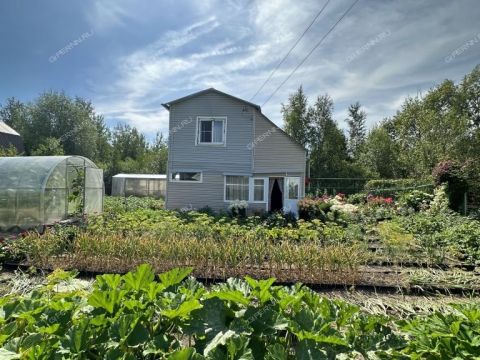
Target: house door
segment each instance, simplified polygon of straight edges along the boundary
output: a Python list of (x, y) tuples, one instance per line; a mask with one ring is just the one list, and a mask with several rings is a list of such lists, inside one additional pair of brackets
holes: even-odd
[(288, 213), (291, 212), (298, 216), (298, 203), (300, 196), (300, 177), (285, 177), (284, 198), (284, 213)]
[(269, 211), (275, 212), (276, 211), (282, 211), (283, 207), (283, 178), (269, 178)]

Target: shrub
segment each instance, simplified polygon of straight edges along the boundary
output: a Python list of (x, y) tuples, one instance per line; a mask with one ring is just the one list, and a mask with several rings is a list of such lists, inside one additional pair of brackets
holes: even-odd
[(429, 212), (433, 214), (449, 213), (449, 201), (448, 197), (446, 193), (446, 185), (442, 185), (435, 189), (433, 199), (430, 205)]
[(362, 193), (358, 193), (350, 195), (349, 195), (347, 199), (346, 198), (347, 203), (353, 204), (356, 205), (360, 204), (364, 204), (366, 201), (368, 194), (364, 192), (360, 192)]
[(412, 208), (416, 211), (425, 210), (429, 207), (432, 200), (434, 196), (428, 193), (418, 190), (415, 190), (408, 192), (401, 195), (399, 200), (399, 204), (408, 208)]
[(468, 177), (466, 168), (457, 162), (451, 160), (447, 160), (439, 163), (433, 170), (432, 174), (436, 185), (446, 184), (446, 190), (449, 200), (450, 208), (455, 211), (460, 211), (464, 202), (464, 195), (468, 189)]
[(235, 201), (230, 204), (228, 208), (232, 217), (236, 217), (245, 218), (246, 216), (248, 206), (248, 202), (246, 201), (240, 200), (242, 201)]
[(381, 193), (383, 189), (387, 192), (390, 190), (394, 190), (408, 188), (416, 187), (424, 185), (429, 185), (433, 183), (431, 179), (378, 179), (376, 180), (370, 180), (365, 184), (364, 189), (366, 192), (377, 193)]
[(386, 197), (369, 195), (367, 198), (367, 205), (371, 207), (390, 207), (394, 206), (394, 203), (392, 198), (390, 197)]
[(313, 198), (307, 197), (302, 199), (298, 202), (299, 216), (301, 219), (306, 220), (321, 219), (319, 220), (326, 221), (326, 214), (330, 209), (332, 205), (329, 203), (330, 197), (325, 197)]
[(275, 213), (266, 213), (262, 214), (261, 218), (263, 222), (262, 225), (268, 227), (268, 228), (279, 227), (284, 227), (290, 224), (291, 225), (296, 225), (297, 221), (296, 217), (293, 213), (289, 213), (285, 214), (277, 212), (273, 212)]
[(212, 217), (216, 216), (216, 214), (214, 210), (210, 207), (208, 206), (206, 206), (201, 208), (197, 211), (200, 213), (202, 213)]

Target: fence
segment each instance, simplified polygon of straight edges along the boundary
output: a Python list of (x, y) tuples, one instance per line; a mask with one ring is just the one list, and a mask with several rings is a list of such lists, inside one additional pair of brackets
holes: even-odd
[(348, 195), (357, 193), (363, 191), (364, 187), (366, 183), (369, 179), (361, 178), (311, 178), (309, 183), (307, 186), (307, 194), (317, 195), (326, 194), (331, 195), (335, 195), (338, 193), (343, 193)]

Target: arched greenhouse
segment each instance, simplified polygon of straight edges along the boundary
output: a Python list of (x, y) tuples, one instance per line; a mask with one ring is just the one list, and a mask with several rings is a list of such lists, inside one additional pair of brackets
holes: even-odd
[(104, 194), (103, 171), (96, 166), (91, 160), (80, 156), (33, 156), (29, 157), (0, 157), (0, 232), (6, 232), (29, 229), (45, 225), (50, 225), (56, 222), (80, 215), (85, 214), (101, 213), (103, 209), (103, 198)]

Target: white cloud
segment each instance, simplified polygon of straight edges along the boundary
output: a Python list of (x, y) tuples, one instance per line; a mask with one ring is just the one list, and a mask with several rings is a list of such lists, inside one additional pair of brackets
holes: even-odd
[[(132, 124), (147, 132), (165, 131), (167, 127), (167, 112), (160, 107), (162, 102), (208, 87), (214, 87), (249, 100), (323, 4), (313, 0), (302, 2), (285, 0), (252, 2), (246, 5), (241, 1), (210, 1), (185, 5), (185, 18), (196, 19), (191, 25), (179, 18), (175, 29), (163, 29), (157, 40), (119, 58), (105, 70), (114, 80), (107, 85), (95, 88), (96, 93), (102, 93), (99, 107), (106, 115)], [(419, 89), (424, 91), (447, 77), (457, 79), (475, 66), (475, 54), (480, 54), (480, 46), (470, 48), (448, 64), (444, 61), (445, 57), (479, 32), (475, 22), (478, 16), (474, 1), (467, 0), (463, 6), (444, 0), (433, 5), (412, 0), (400, 2), (379, 2), (366, 0), (358, 3), (345, 19), (297, 72), (263, 108), (264, 113), (281, 126), (280, 104), (287, 101), (288, 95), (302, 84), (312, 103), (317, 95), (329, 93), (335, 102), (335, 115), (339, 123), (343, 123), (348, 105), (358, 100), (366, 107), (370, 125), (394, 113), (406, 95), (415, 95)], [(331, 2), (292, 54), (254, 100), (261, 104), (348, 7), (352, 1), (343, 0)], [(136, 16), (134, 8), (130, 7), (127, 13), (118, 6), (107, 19), (110, 26), (119, 25)], [(389, 35), (371, 46), (364, 45), (387, 30)], [(104, 6), (97, 5), (95, 12), (99, 14), (106, 11)], [(351, 61), (346, 61), (353, 52), (357, 54)]]
[(130, 20), (134, 18), (132, 13), (126, 8), (127, 2), (123, 0), (93, 0), (93, 2), (90, 6), (86, 8), (86, 18), (91, 28), (95, 30), (96, 33), (102, 33), (116, 27), (125, 25)]

